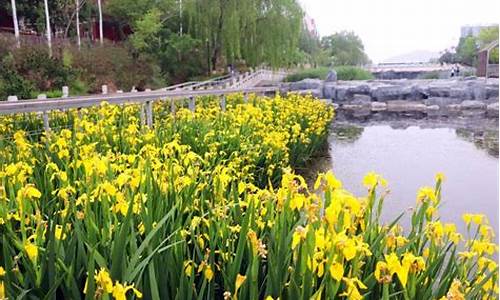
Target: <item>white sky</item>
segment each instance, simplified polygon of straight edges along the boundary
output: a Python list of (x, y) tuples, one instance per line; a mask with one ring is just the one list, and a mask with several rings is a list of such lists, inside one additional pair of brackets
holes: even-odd
[(379, 62), (385, 59), (417, 50), (425, 50), (438, 52), (457, 44), (460, 34), (460, 27), (464, 25), (499, 23), (500, 11), (500, 0), (300, 0), (308, 14), (315, 20), (320, 35), (325, 36), (343, 30), (352, 30), (362, 39), (367, 55), (375, 62)]

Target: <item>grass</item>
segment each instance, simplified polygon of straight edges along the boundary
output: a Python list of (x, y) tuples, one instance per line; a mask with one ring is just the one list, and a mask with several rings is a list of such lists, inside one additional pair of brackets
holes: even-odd
[[(367, 80), (374, 79), (374, 76), (369, 72), (361, 68), (353, 66), (340, 66), (332, 68), (337, 72), (337, 76), (338, 80)], [(301, 70), (286, 77), (285, 81), (292, 82), (299, 81), (307, 78), (322, 79), (322, 80), (326, 79), (328, 73), (331, 69), (327, 67), (317, 67), (319, 68), (305, 69)]]

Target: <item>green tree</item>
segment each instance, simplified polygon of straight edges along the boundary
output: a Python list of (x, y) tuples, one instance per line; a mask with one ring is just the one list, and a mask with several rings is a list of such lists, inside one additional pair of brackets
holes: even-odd
[(329, 36), (323, 37), (321, 41), (321, 45), (324, 50), (326, 50), (330, 58), (330, 65), (362, 65), (368, 63), (370, 61), (364, 50), (364, 46), (361, 39), (353, 32), (343, 31)]
[(456, 49), (457, 58), (460, 63), (471, 66), (475, 65), (477, 58), (478, 45), (475, 37), (471, 35), (463, 37), (459, 40), (459, 43)]
[[(488, 45), (492, 42), (499, 39), (499, 26), (493, 26), (491, 27), (482, 29), (479, 34), (478, 39), (479, 47), (482, 48)], [(490, 55), (489, 62), (498, 64), (499, 62), (499, 49), (497, 46), (496, 48), (491, 50)]]

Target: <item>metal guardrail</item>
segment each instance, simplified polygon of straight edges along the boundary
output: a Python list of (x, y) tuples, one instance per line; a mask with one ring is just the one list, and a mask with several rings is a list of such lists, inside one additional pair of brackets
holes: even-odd
[[(108, 94), (74, 97), (66, 97), (47, 99), (43, 99), (45, 96), (36, 100), (17, 100), (17, 96), (10, 100), (0, 102), (0, 115), (5, 115), (21, 113), (41, 113), (43, 120), (44, 130), (48, 133), (50, 132), (49, 111), (60, 110), (77, 109), (99, 105), (104, 102), (117, 105), (129, 103), (142, 104), (140, 109), (141, 123), (151, 127), (153, 126), (153, 102), (171, 100), (171, 111), (175, 113), (175, 101), (181, 99), (189, 99), (189, 109), (195, 112), (196, 102), (196, 97), (205, 96), (222, 96), (220, 103), (221, 109), (225, 112), (226, 104), (225, 95), (237, 93), (242, 93), (246, 95), (251, 93), (256, 94), (262, 94), (271, 93), (279, 91), (279, 87), (275, 86), (267, 87), (252, 87), (261, 80), (272, 79), (282, 79), (286, 73), (282, 72), (277, 73), (267, 70), (259, 70), (252, 73), (246, 73), (242, 75), (228, 77), (224, 76), (205, 82), (198, 83), (188, 82), (168, 87), (161, 90), (151, 91)], [(216, 84), (219, 88), (213, 89)], [(103, 87), (103, 92), (108, 89)]]
[(254, 87), (252, 88), (235, 88), (223, 89), (201, 90), (184, 90), (162, 91), (140, 92), (119, 93), (113, 94), (76, 97), (58, 98), (54, 98), (43, 100), (30, 100), (8, 101), (0, 102), (0, 115), (35, 112), (47, 112), (53, 110), (75, 109), (96, 106), (106, 101), (111, 104), (142, 103), (157, 101), (164, 101), (170, 99), (183, 99), (188, 98), (193, 99), (200, 96), (222, 96), (237, 93), (251, 94), (249, 93), (264, 94), (278, 91), (279, 87)]

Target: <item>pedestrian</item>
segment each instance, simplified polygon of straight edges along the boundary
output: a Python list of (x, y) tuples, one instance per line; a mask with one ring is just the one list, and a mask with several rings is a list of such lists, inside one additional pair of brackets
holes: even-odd
[(456, 68), (452, 67), (451, 72), (451, 76), (449, 77), (454, 77), (455, 73), (455, 69)]
[(456, 69), (455, 71), (457, 78), (459, 76), (460, 70), (458, 65), (456, 65)]

